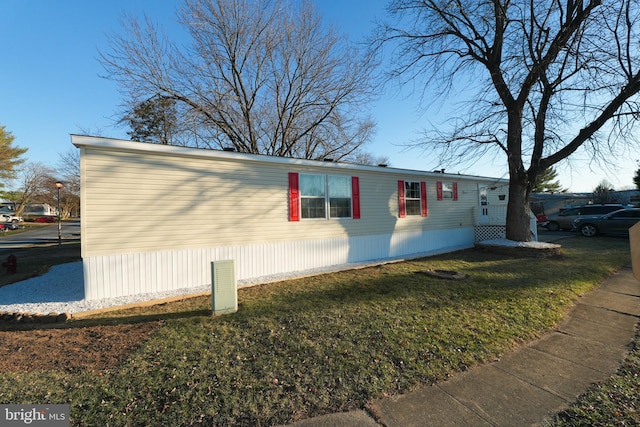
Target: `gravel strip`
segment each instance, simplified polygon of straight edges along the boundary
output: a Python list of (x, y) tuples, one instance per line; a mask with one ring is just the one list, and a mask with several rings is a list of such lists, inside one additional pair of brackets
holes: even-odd
[[(156, 293), (148, 293), (129, 296), (91, 300), (84, 300), (84, 283), (82, 262), (76, 262), (53, 266), (49, 272), (43, 275), (23, 281), (0, 287), (0, 313), (30, 313), (34, 314), (65, 313), (71, 314), (165, 298), (207, 292), (211, 291), (211, 285), (186, 288)], [(296, 272), (273, 275), (238, 281), (238, 286), (248, 286), (337, 271), (345, 270), (390, 261), (388, 260), (378, 262), (352, 263)]]

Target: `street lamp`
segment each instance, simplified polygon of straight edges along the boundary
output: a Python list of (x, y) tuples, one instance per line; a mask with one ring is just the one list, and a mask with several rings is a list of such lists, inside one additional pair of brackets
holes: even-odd
[(58, 246), (61, 246), (62, 237), (61, 236), (61, 221), (60, 200), (60, 191), (63, 186), (62, 182), (59, 181), (55, 183), (57, 190), (57, 202), (58, 224)]

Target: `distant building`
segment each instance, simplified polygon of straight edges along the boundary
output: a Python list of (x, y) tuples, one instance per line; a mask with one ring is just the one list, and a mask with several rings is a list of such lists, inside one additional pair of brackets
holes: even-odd
[(27, 204), (21, 215), (28, 216), (56, 216), (57, 212), (55, 208), (50, 205), (46, 203), (35, 203), (31, 204)]

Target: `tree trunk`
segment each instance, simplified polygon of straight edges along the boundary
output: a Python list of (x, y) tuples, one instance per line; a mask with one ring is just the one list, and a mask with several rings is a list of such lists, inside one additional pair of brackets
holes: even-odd
[(531, 237), (529, 218), (529, 205), (530, 189), (528, 175), (522, 161), (522, 106), (515, 104), (511, 104), (511, 108), (508, 111), (508, 129), (507, 133), (508, 161), (510, 181), (509, 186), (509, 198), (507, 207), (506, 226), (506, 238), (510, 240), (521, 242), (530, 241)]
[(529, 207), (529, 199), (528, 184), (526, 174), (516, 173), (510, 172), (509, 198), (507, 207), (506, 228), (506, 238), (510, 240), (523, 242), (530, 241), (532, 237), (530, 228)]

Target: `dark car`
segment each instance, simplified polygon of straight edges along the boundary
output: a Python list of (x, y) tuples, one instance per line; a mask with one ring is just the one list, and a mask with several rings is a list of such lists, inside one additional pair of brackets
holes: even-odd
[(586, 217), (575, 219), (573, 223), (573, 229), (579, 231), (583, 236), (592, 237), (600, 234), (623, 235), (628, 235), (628, 230), (637, 223), (640, 222), (640, 208), (634, 208), (632, 209), (623, 209), (598, 217)]
[(619, 204), (591, 204), (565, 209), (556, 214), (548, 216), (546, 226), (549, 231), (556, 231), (560, 229), (567, 230), (572, 229), (572, 224), (575, 219), (583, 217), (590, 217), (602, 215), (625, 208), (631, 208), (631, 206)]

